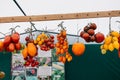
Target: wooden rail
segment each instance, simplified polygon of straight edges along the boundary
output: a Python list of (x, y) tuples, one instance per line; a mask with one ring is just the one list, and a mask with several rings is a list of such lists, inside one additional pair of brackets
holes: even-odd
[(0, 17), (0, 23), (4, 23), (17, 22), (22, 22), (37, 21), (46, 21), (57, 20), (61, 20), (76, 19), (80, 19), (95, 18), (110, 17), (116, 17), (120, 16), (120, 10), (115, 10), (111, 11), (103, 11), (93, 12), (89, 12), (75, 13), (63, 14), (59, 14), (45, 15), (38, 15), (24, 16), (19, 16), (5, 17)]

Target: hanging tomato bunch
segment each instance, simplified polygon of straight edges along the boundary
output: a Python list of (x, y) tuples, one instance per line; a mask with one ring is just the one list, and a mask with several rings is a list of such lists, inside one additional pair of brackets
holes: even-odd
[(5, 36), (4, 41), (4, 46), (6, 51), (10, 52), (14, 52), (16, 50), (20, 50), (21, 46), (20, 42), (19, 41), (20, 37), (19, 33), (15, 32), (11, 35), (9, 35)]
[(0, 51), (4, 51), (2, 50), (9, 52), (15, 52), (21, 49), (21, 45), (22, 45), (19, 40), (20, 40), (20, 34), (17, 32), (15, 30), (16, 26), (15, 28), (11, 28), (12, 30), (11, 31), (11, 35), (7, 35), (3, 34), (5, 35), (4, 41), (0, 41)]
[(80, 56), (84, 53), (85, 49), (85, 45), (83, 43), (79, 42), (75, 42), (72, 46), (72, 52), (75, 54), (73, 55)]
[(62, 27), (59, 34), (57, 34), (57, 43), (55, 44), (56, 48), (56, 55), (58, 56), (58, 60), (61, 62), (65, 63), (66, 61), (66, 59), (69, 63), (72, 59), (72, 57), (68, 51), (69, 46), (66, 35), (66, 30), (61, 26)]
[(34, 40), (34, 43), (39, 45), (41, 50), (46, 51), (47, 51), (54, 48), (55, 47), (54, 42), (54, 36), (49, 34), (46, 34), (43, 32), (37, 36), (36, 40)]
[(99, 43), (103, 42), (104, 38), (104, 34), (103, 34), (99, 32), (95, 34), (95, 29), (96, 31), (97, 27), (95, 23), (89, 23), (88, 25), (84, 27), (83, 31), (81, 31), (80, 36), (87, 42), (94, 42), (94, 41), (98, 43)]
[(106, 54), (107, 49), (108, 50), (112, 52), (114, 49), (117, 49), (118, 51), (119, 47), (119, 41), (118, 43), (119, 33), (116, 31), (111, 31), (106, 37), (104, 41), (103, 45), (101, 45), (101, 48), (100, 46), (102, 54)]
[(28, 37), (27, 35), (25, 39), (26, 41), (26, 47), (23, 49), (22, 54), (25, 61), (25, 62), (24, 66), (29, 67), (29, 66), (33, 67), (37, 67), (39, 64), (39, 63), (36, 58), (36, 57), (38, 54), (38, 49), (36, 44), (34, 44), (33, 36), (31, 31), (30, 30), (30, 34)]

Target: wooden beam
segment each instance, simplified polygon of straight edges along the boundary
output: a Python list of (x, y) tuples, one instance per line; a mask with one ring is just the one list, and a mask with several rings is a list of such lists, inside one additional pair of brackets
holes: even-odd
[(75, 13), (62, 14), (58, 14), (46, 15), (38, 15), (24, 16), (19, 16), (5, 17), (0, 17), (0, 23), (4, 23), (17, 22), (22, 22), (37, 21), (46, 21), (57, 20), (61, 20), (76, 19), (80, 19), (95, 18), (110, 17), (116, 17), (120, 16), (120, 10), (116, 10), (112, 11), (103, 11), (93, 12), (89, 12)]

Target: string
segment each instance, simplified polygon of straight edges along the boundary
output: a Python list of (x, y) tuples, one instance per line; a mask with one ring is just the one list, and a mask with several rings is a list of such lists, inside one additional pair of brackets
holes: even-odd
[[(97, 24), (96, 24), (97, 27), (96, 29), (98, 30), (98, 32), (100, 31), (98, 27), (100, 27), (100, 24), (99, 23), (100, 23), (98, 18), (97, 18)], [(99, 13), (97, 13), (97, 16), (99, 16)], [(98, 29), (97, 28), (98, 28)]]
[[(120, 25), (118, 25), (119, 32), (120, 34)], [(120, 24), (120, 21), (117, 20), (116, 22)]]
[(111, 31), (111, 17), (109, 17), (109, 35)]

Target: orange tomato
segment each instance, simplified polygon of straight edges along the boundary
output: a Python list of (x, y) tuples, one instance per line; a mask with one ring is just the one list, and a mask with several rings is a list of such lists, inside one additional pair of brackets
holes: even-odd
[(15, 45), (12, 43), (10, 43), (8, 47), (9, 47), (9, 51), (12, 52), (15, 50)]
[(61, 63), (63, 61), (63, 57), (61, 56), (60, 55), (58, 59)]
[(23, 49), (22, 54), (25, 59), (28, 55), (27, 47)]
[(13, 45), (15, 45), (15, 49), (18, 50), (22, 49), (21, 48), (21, 43), (19, 42), (15, 44)]
[(83, 43), (77, 42), (73, 44), (72, 47), (72, 52), (75, 54), (73, 55), (79, 56), (83, 54), (85, 50), (85, 45)]
[(57, 38), (60, 38), (60, 34), (59, 35), (58, 33)]
[(64, 51), (66, 48), (67, 50), (67, 46), (63, 46)]
[(4, 44), (1, 40), (0, 42), (0, 51), (2, 51), (4, 47)]
[(56, 53), (60, 54), (59, 53), (61, 52), (60, 48), (56, 48)]
[(60, 47), (60, 43), (58, 41), (55, 45), (56, 47)]
[(63, 46), (64, 40), (60, 40), (60, 44), (62, 44)]
[(29, 55), (32, 57), (36, 56), (37, 50), (35, 45), (33, 44), (35, 43), (28, 43), (27, 50)]
[(60, 51), (61, 54), (64, 54), (64, 50), (62, 48)]
[(62, 62), (65, 63), (66, 61), (66, 59), (63, 55), (63, 59)]
[(66, 55), (69, 54), (70, 54), (67, 50)]
[(68, 63), (69, 62), (72, 60), (72, 56), (69, 56), (67, 59)]
[(64, 38), (62, 37), (60, 37), (60, 41), (64, 41)]
[(56, 56), (57, 55), (61, 53), (56, 52)]
[(66, 36), (66, 30), (62, 30), (62, 36)]
[(68, 45), (68, 42), (66, 41), (64, 41), (63, 45)]
[(69, 54), (66, 54), (65, 58), (66, 56), (66, 60), (67, 58), (68, 60)]
[(63, 47), (62, 43), (60, 46), (60, 49), (64, 48)]

